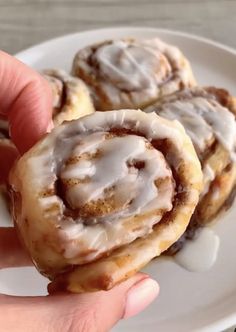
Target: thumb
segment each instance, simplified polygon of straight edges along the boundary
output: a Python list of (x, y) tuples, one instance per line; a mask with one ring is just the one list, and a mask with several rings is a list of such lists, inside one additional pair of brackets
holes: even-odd
[[(1, 313), (0, 322), (5, 331), (19, 332), (32, 331), (30, 332), (45, 330), (55, 332), (59, 331), (68, 332), (107, 332), (122, 318), (128, 318), (137, 314), (144, 309), (155, 299), (159, 292), (159, 288), (157, 283), (146, 275), (139, 273), (121, 284), (108, 291), (102, 291), (94, 293), (76, 294), (59, 294), (46, 297), (28, 298), (4, 297), (4, 302)], [(14, 311), (14, 320), (11, 318)]]
[(46, 133), (49, 123), (50, 125), (52, 104), (51, 97), (51, 89), (47, 82), (37, 73), (32, 69), (28, 67), (20, 61), (4, 52), (0, 51), (0, 116), (9, 120), (11, 135), (13, 141), (16, 145), (20, 153), (24, 153), (26, 151)]
[(74, 316), (74, 320), (72, 322), (72, 331), (104, 332), (110, 330), (120, 319), (132, 317), (140, 312), (148, 306), (156, 297), (159, 291), (159, 287), (157, 283), (146, 275), (144, 274), (138, 274), (109, 291), (101, 291), (96, 293), (82, 294), (78, 296), (77, 314)]

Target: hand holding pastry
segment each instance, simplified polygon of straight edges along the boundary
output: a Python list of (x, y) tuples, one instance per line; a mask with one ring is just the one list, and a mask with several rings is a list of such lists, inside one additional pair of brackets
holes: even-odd
[[(51, 95), (52, 95), (52, 110), (44, 108), (44, 112), (48, 111), (47, 118), (52, 116), (54, 125), (58, 125), (65, 121), (69, 121), (94, 112), (94, 107), (90, 96), (89, 91), (84, 82), (77, 78), (71, 76), (62, 70), (50, 69), (43, 71), (43, 77), (41, 80), (45, 85), (47, 84), (44, 79), (48, 82), (52, 92), (49, 91), (47, 96), (40, 95), (36, 98), (44, 99)], [(7, 178), (9, 170), (13, 162), (18, 154), (9, 134), (9, 131), (7, 117), (3, 115), (3, 119), (0, 118), (0, 146), (2, 153), (8, 162), (1, 166), (0, 178), (3, 182)], [(36, 100), (36, 105), (43, 102)], [(28, 110), (32, 115), (31, 109), (29, 107)], [(40, 122), (45, 121), (42, 118)], [(22, 135), (20, 140), (24, 139)], [(35, 107), (33, 104), (31, 108)], [(36, 84), (34, 83), (36, 88)], [(40, 126), (39, 122), (38, 126)]]
[[(138, 274), (108, 292), (100, 292), (91, 294), (75, 295), (64, 293), (57, 294), (45, 297), (17, 297), (0, 294), (0, 303), (1, 307), (0, 324), (2, 331), (20, 332), (49, 330), (57, 332), (62, 330), (71, 332), (83, 330), (88, 331), (98, 330), (102, 332), (108, 331), (122, 318), (127, 318), (138, 313), (154, 300), (158, 293), (158, 286), (156, 282), (143, 274)], [(32, 70), (7, 54), (0, 52), (0, 113), (5, 119), (9, 119), (12, 137), (19, 151), (23, 153), (45, 134), (51, 122), (51, 90), (42, 77)], [(14, 228), (0, 228), (0, 268), (30, 264), (30, 259), (20, 245)], [(7, 163), (6, 154), (0, 162)]]
[(102, 289), (107, 290), (134, 274), (152, 259), (162, 253), (182, 235), (186, 228), (199, 198), (199, 193), (202, 188), (202, 176), (200, 165), (191, 142), (181, 125), (161, 118), (154, 114), (149, 114), (136, 110), (121, 110), (106, 112), (98, 112), (75, 121), (66, 123), (58, 127), (26, 153), (17, 163), (10, 176), (11, 191), (14, 203), (14, 219), (25, 245), (38, 269), (53, 281), (50, 290), (65, 289), (75, 292), (93, 291)]

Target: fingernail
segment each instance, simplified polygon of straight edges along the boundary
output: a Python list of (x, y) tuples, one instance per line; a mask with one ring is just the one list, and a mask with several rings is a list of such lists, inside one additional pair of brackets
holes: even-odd
[(146, 279), (143, 279), (137, 283), (129, 290), (127, 294), (125, 312), (123, 317), (124, 319), (129, 318), (137, 314), (145, 309), (157, 296), (159, 292), (159, 287), (157, 283), (157, 282), (152, 279), (148, 278), (144, 278)]

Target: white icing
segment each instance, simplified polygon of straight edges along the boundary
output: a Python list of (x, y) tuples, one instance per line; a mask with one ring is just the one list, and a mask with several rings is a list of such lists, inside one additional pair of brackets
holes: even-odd
[(191, 99), (177, 100), (163, 104), (158, 112), (158, 114), (172, 120), (176, 119), (180, 121), (193, 141), (197, 151), (204, 151), (209, 141), (214, 137), (233, 155), (234, 153), (236, 142), (236, 124), (234, 116), (229, 110), (213, 100), (210, 101), (203, 97), (192, 97)]
[(211, 228), (205, 227), (200, 230), (198, 235), (197, 235), (196, 239), (190, 241), (186, 241), (185, 245), (174, 257), (175, 262), (189, 271), (196, 272), (200, 272), (209, 270), (213, 266), (217, 259), (218, 252), (220, 243), (220, 239)]
[(206, 164), (203, 169), (203, 177), (205, 182), (209, 182), (213, 181), (215, 177), (215, 173), (214, 172), (210, 166), (209, 164)]
[(216, 188), (215, 186), (212, 194), (212, 200), (215, 201), (219, 199), (220, 197), (221, 192), (219, 187), (216, 186)]
[[(161, 153), (156, 150), (147, 148), (150, 141), (157, 139), (170, 139), (181, 161), (188, 160), (189, 151), (184, 150), (187, 139), (182, 133), (184, 128), (178, 123), (171, 125), (169, 121), (159, 117), (155, 113), (149, 114), (135, 110), (120, 110), (108, 112), (98, 112), (94, 114), (55, 128), (47, 138), (40, 143), (40, 148), (37, 155), (28, 159), (29, 166), (34, 180), (34, 187), (40, 192), (53, 185), (56, 179), (55, 173), (65, 182), (69, 180), (65, 193), (67, 202), (73, 207), (81, 209), (88, 203), (108, 198), (110, 188), (114, 195), (116, 210), (106, 211), (100, 216), (94, 217), (84, 220), (80, 216), (76, 221), (69, 217), (61, 218), (61, 209), (58, 213), (58, 219), (60, 228), (59, 233), (64, 245), (63, 254), (73, 262), (81, 263), (91, 261), (99, 255), (113, 248), (130, 242), (151, 232), (154, 224), (158, 223), (162, 216), (161, 210), (172, 210), (172, 195), (174, 189), (171, 180), (172, 174)], [(113, 128), (134, 129), (143, 136), (129, 135), (122, 137), (107, 137), (107, 133)], [(39, 202), (43, 209), (61, 200), (54, 195), (49, 197), (42, 197)], [(134, 167), (127, 167), (127, 162), (131, 164), (136, 160), (145, 161), (145, 167), (139, 170)], [(159, 190), (154, 186), (154, 179), (169, 178), (165, 184), (158, 186)], [(130, 225), (129, 217), (137, 216), (141, 218)], [(68, 158), (72, 158), (74, 162), (66, 163)], [(169, 165), (178, 168), (178, 164), (173, 166), (169, 160)], [(78, 186), (75, 181), (82, 181)], [(96, 153), (96, 158), (91, 157)], [(191, 180), (194, 184), (195, 177)], [(192, 201), (196, 201), (195, 195)], [(83, 158), (84, 153), (87, 157)]]
[[(140, 107), (156, 99), (161, 95), (166, 95), (178, 90), (181, 82), (183, 86), (189, 86), (195, 84), (189, 64), (182, 54), (178, 49), (156, 38), (151, 40), (132, 40), (128, 39), (122, 40), (115, 40), (106, 42), (80, 50), (74, 59), (72, 73), (80, 77), (81, 71), (83, 72), (83, 77), (91, 88), (91, 92), (98, 109), (102, 108), (104, 94), (111, 105), (111, 108), (134, 107)], [(99, 81), (99, 90), (102, 94), (97, 93), (96, 82)], [(92, 82), (91, 77), (96, 81)]]
[(101, 73), (110, 79), (118, 88), (131, 91), (133, 90), (152, 89), (156, 89), (155, 87), (163, 82), (170, 73), (171, 69), (167, 59), (157, 50), (155, 50), (142, 44), (128, 43), (125, 41), (120, 40), (107, 44), (102, 45), (104, 46), (99, 47), (94, 56), (94, 57), (98, 62)]
[(201, 197), (205, 195), (209, 190), (210, 185), (213, 180), (215, 179), (215, 174), (213, 169), (212, 171), (212, 168), (207, 164), (205, 164), (202, 171), (203, 171), (204, 187), (203, 191), (201, 193)]
[[(145, 145), (147, 141), (141, 137), (130, 135), (126, 137), (118, 137), (106, 139), (104, 133), (96, 133), (87, 137), (76, 147), (72, 155), (77, 156), (87, 153), (92, 154), (98, 151), (101, 153), (101, 157), (90, 161), (79, 160), (78, 162), (65, 167), (61, 173), (61, 179), (79, 179), (90, 178), (90, 182), (80, 183), (67, 190), (67, 200), (73, 208), (79, 208), (88, 202), (104, 198), (104, 190), (114, 187), (115, 201), (123, 206), (132, 201), (127, 212), (122, 209), (122, 216), (126, 216), (143, 213), (143, 209), (147, 212), (156, 208), (158, 203), (160, 209), (165, 209), (169, 210), (172, 206), (171, 202), (172, 194), (172, 190), (167, 190), (168, 195), (165, 195), (166, 201), (161, 200), (163, 204), (160, 204), (160, 198), (154, 183), (156, 179), (171, 177), (171, 173), (170, 169), (166, 167), (165, 161), (161, 153), (154, 149), (147, 149)], [(139, 171), (133, 167), (128, 167), (128, 163), (132, 163), (134, 161), (145, 161), (145, 167)]]

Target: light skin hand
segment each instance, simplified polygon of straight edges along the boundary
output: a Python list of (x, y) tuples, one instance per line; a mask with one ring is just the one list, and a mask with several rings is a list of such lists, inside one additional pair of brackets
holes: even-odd
[[(73, 294), (63, 293), (40, 297), (19, 297), (0, 294), (0, 325), (2, 331), (21, 332), (58, 331), (69, 332), (107, 332), (121, 319), (130, 317), (137, 314), (149, 305), (157, 297), (159, 289), (158, 284), (147, 275), (139, 273), (111, 290), (85, 294)], [(9, 171), (16, 157), (26, 151), (46, 133), (51, 124), (51, 91), (45, 80), (35, 72), (17, 60), (5, 53), (0, 51), (0, 116), (9, 120), (12, 139), (17, 148), (11, 151), (0, 147), (0, 183), (5, 181)], [(31, 261), (27, 254), (22, 248), (14, 228), (0, 228), (0, 268), (30, 265)]]

